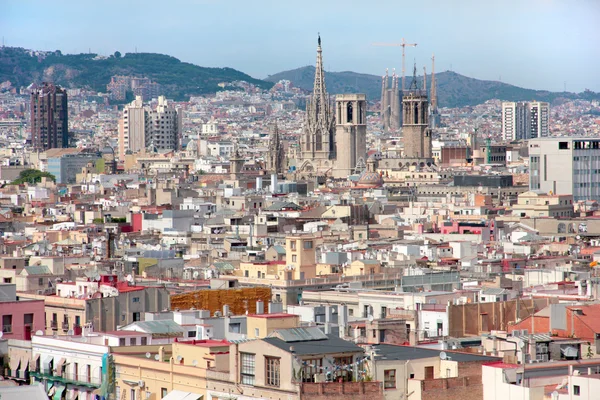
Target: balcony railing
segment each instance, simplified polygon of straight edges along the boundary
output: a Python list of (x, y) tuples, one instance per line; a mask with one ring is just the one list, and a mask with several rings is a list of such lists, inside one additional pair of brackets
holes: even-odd
[(67, 331), (69, 330), (69, 326), (68, 322), (63, 322), (62, 325), (62, 329), (63, 331)]
[(210, 368), (206, 370), (206, 374), (207, 378), (214, 380), (222, 381), (225, 382), (229, 382), (230, 380), (230, 373), (227, 371), (217, 371), (213, 369), (215, 368)]
[(51, 321), (50, 325), (52, 330), (58, 330), (58, 322), (56, 321)]
[(40, 381), (45, 379), (50, 381), (59, 382), (66, 384), (72, 384), (81, 386), (85, 386), (97, 388), (101, 386), (102, 381), (101, 377), (95, 376), (88, 376), (84, 374), (77, 374), (66, 372), (59, 374), (55, 374), (55, 371), (47, 369), (42, 369), (39, 371), (29, 371), (29, 374)]

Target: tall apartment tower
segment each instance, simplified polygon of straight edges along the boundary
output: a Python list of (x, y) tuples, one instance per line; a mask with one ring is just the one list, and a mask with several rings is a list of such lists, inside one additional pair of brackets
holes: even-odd
[(141, 96), (136, 96), (136, 99), (131, 103), (125, 106), (122, 118), (119, 123), (119, 152), (122, 159), (127, 152), (136, 153), (146, 149), (169, 150), (179, 150), (181, 141), (182, 112), (170, 106), (164, 96), (159, 96), (157, 108), (153, 109), (148, 106), (144, 106), (143, 101)]
[(65, 148), (69, 145), (68, 122), (68, 106), (67, 91), (51, 83), (45, 83), (39, 88), (34, 90), (31, 94), (31, 138), (33, 148), (42, 151), (53, 148)]
[(141, 96), (136, 96), (136, 99), (132, 102), (124, 107), (121, 120), (119, 122), (119, 153), (122, 160), (127, 152), (136, 153), (142, 151), (146, 146), (145, 142), (146, 138), (146, 130), (147, 126), (146, 113)]
[(530, 133), (530, 138), (538, 138), (547, 137), (549, 134), (549, 118), (550, 110), (549, 103), (545, 102), (539, 102), (536, 101), (528, 103), (528, 121), (529, 125), (528, 130)]
[(336, 128), (335, 132), (337, 157), (333, 173), (334, 177), (344, 178), (353, 173), (360, 159), (364, 165), (366, 158), (366, 134), (367, 130), (366, 123), (366, 117), (367, 103), (365, 94), (342, 94), (336, 96)]
[(159, 96), (156, 109), (147, 111), (148, 124), (149, 128), (146, 134), (146, 147), (151, 147), (160, 150), (179, 150), (181, 141), (182, 112), (170, 106), (164, 96)]
[(535, 138), (547, 137), (549, 133), (549, 104), (545, 102), (502, 102), (502, 133), (503, 139), (507, 141), (518, 140), (527, 140)]
[(428, 114), (428, 100), (426, 92), (416, 89), (416, 80), (414, 80), (410, 90), (403, 96), (403, 126), (404, 158), (432, 158), (432, 142), (431, 131), (429, 127)]

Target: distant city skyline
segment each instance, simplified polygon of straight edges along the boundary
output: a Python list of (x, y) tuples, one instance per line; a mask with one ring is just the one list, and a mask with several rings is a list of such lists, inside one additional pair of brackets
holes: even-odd
[(259, 2), (206, 0), (136, 1), (119, 2), (110, 0), (100, 2), (3, 0), (0, 4), (0, 33), (6, 45), (41, 50), (60, 50), (64, 53), (92, 52), (107, 55), (119, 51), (123, 54), (136, 51), (168, 54), (184, 61), (207, 67), (232, 67), (257, 78), (308, 65), (314, 65), (317, 33), (322, 36), (324, 65), (327, 71), (350, 71), (380, 75), (389, 67), (401, 71), (401, 48), (372, 46), (373, 42), (400, 42), (402, 38), (419, 44), (416, 48), (407, 48), (407, 76), (415, 59), (420, 74), (424, 64), (430, 73), (432, 52), (436, 57), (436, 72), (451, 70), (476, 79), (497, 80), (525, 88), (562, 91), (566, 85), (567, 91), (578, 92), (588, 89), (600, 91), (600, 75), (597, 71), (600, 64), (600, 2), (595, 0), (508, 0), (493, 2), (470, 0), (447, 2), (428, 0), (417, 2), (380, 1), (371, 3), (348, 1), (265, 1)]

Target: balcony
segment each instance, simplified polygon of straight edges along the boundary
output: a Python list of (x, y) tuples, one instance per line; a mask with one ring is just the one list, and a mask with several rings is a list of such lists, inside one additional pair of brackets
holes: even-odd
[(39, 381), (48, 380), (46, 381), (59, 382), (65, 384), (72, 384), (78, 386), (86, 386), (92, 388), (100, 388), (102, 381), (102, 377), (92, 376), (87, 376), (84, 374), (63, 373), (59, 375), (55, 375), (53, 370), (43, 369), (39, 371), (29, 371), (29, 375)]
[(58, 330), (58, 322), (56, 321), (51, 321), (50, 325), (52, 330)]
[(63, 331), (67, 331), (69, 330), (69, 326), (68, 322), (63, 322), (62, 325), (62, 329)]

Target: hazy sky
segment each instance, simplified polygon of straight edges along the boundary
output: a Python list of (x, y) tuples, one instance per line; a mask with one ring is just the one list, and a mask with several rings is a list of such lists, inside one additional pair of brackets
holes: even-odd
[(326, 70), (382, 74), (386, 67), (401, 69), (400, 48), (371, 46), (372, 42), (399, 42), (402, 38), (419, 44), (417, 48), (407, 48), (407, 71), (412, 70), (413, 58), (417, 61), (419, 73), (425, 63), (429, 73), (431, 53), (436, 53), (436, 71), (451, 69), (465, 75), (482, 79), (497, 80), (529, 88), (561, 91), (565, 80), (569, 91), (582, 91), (585, 87), (600, 92), (600, 0), (415, 0), (409, 1), (267, 0), (120, 0), (0, 0), (0, 32), (7, 45), (44, 50), (60, 49), (64, 53), (93, 51), (102, 54), (123, 53), (135, 51), (165, 53), (202, 66), (230, 66), (259, 78), (278, 72), (314, 63), (317, 31), (322, 35)]

